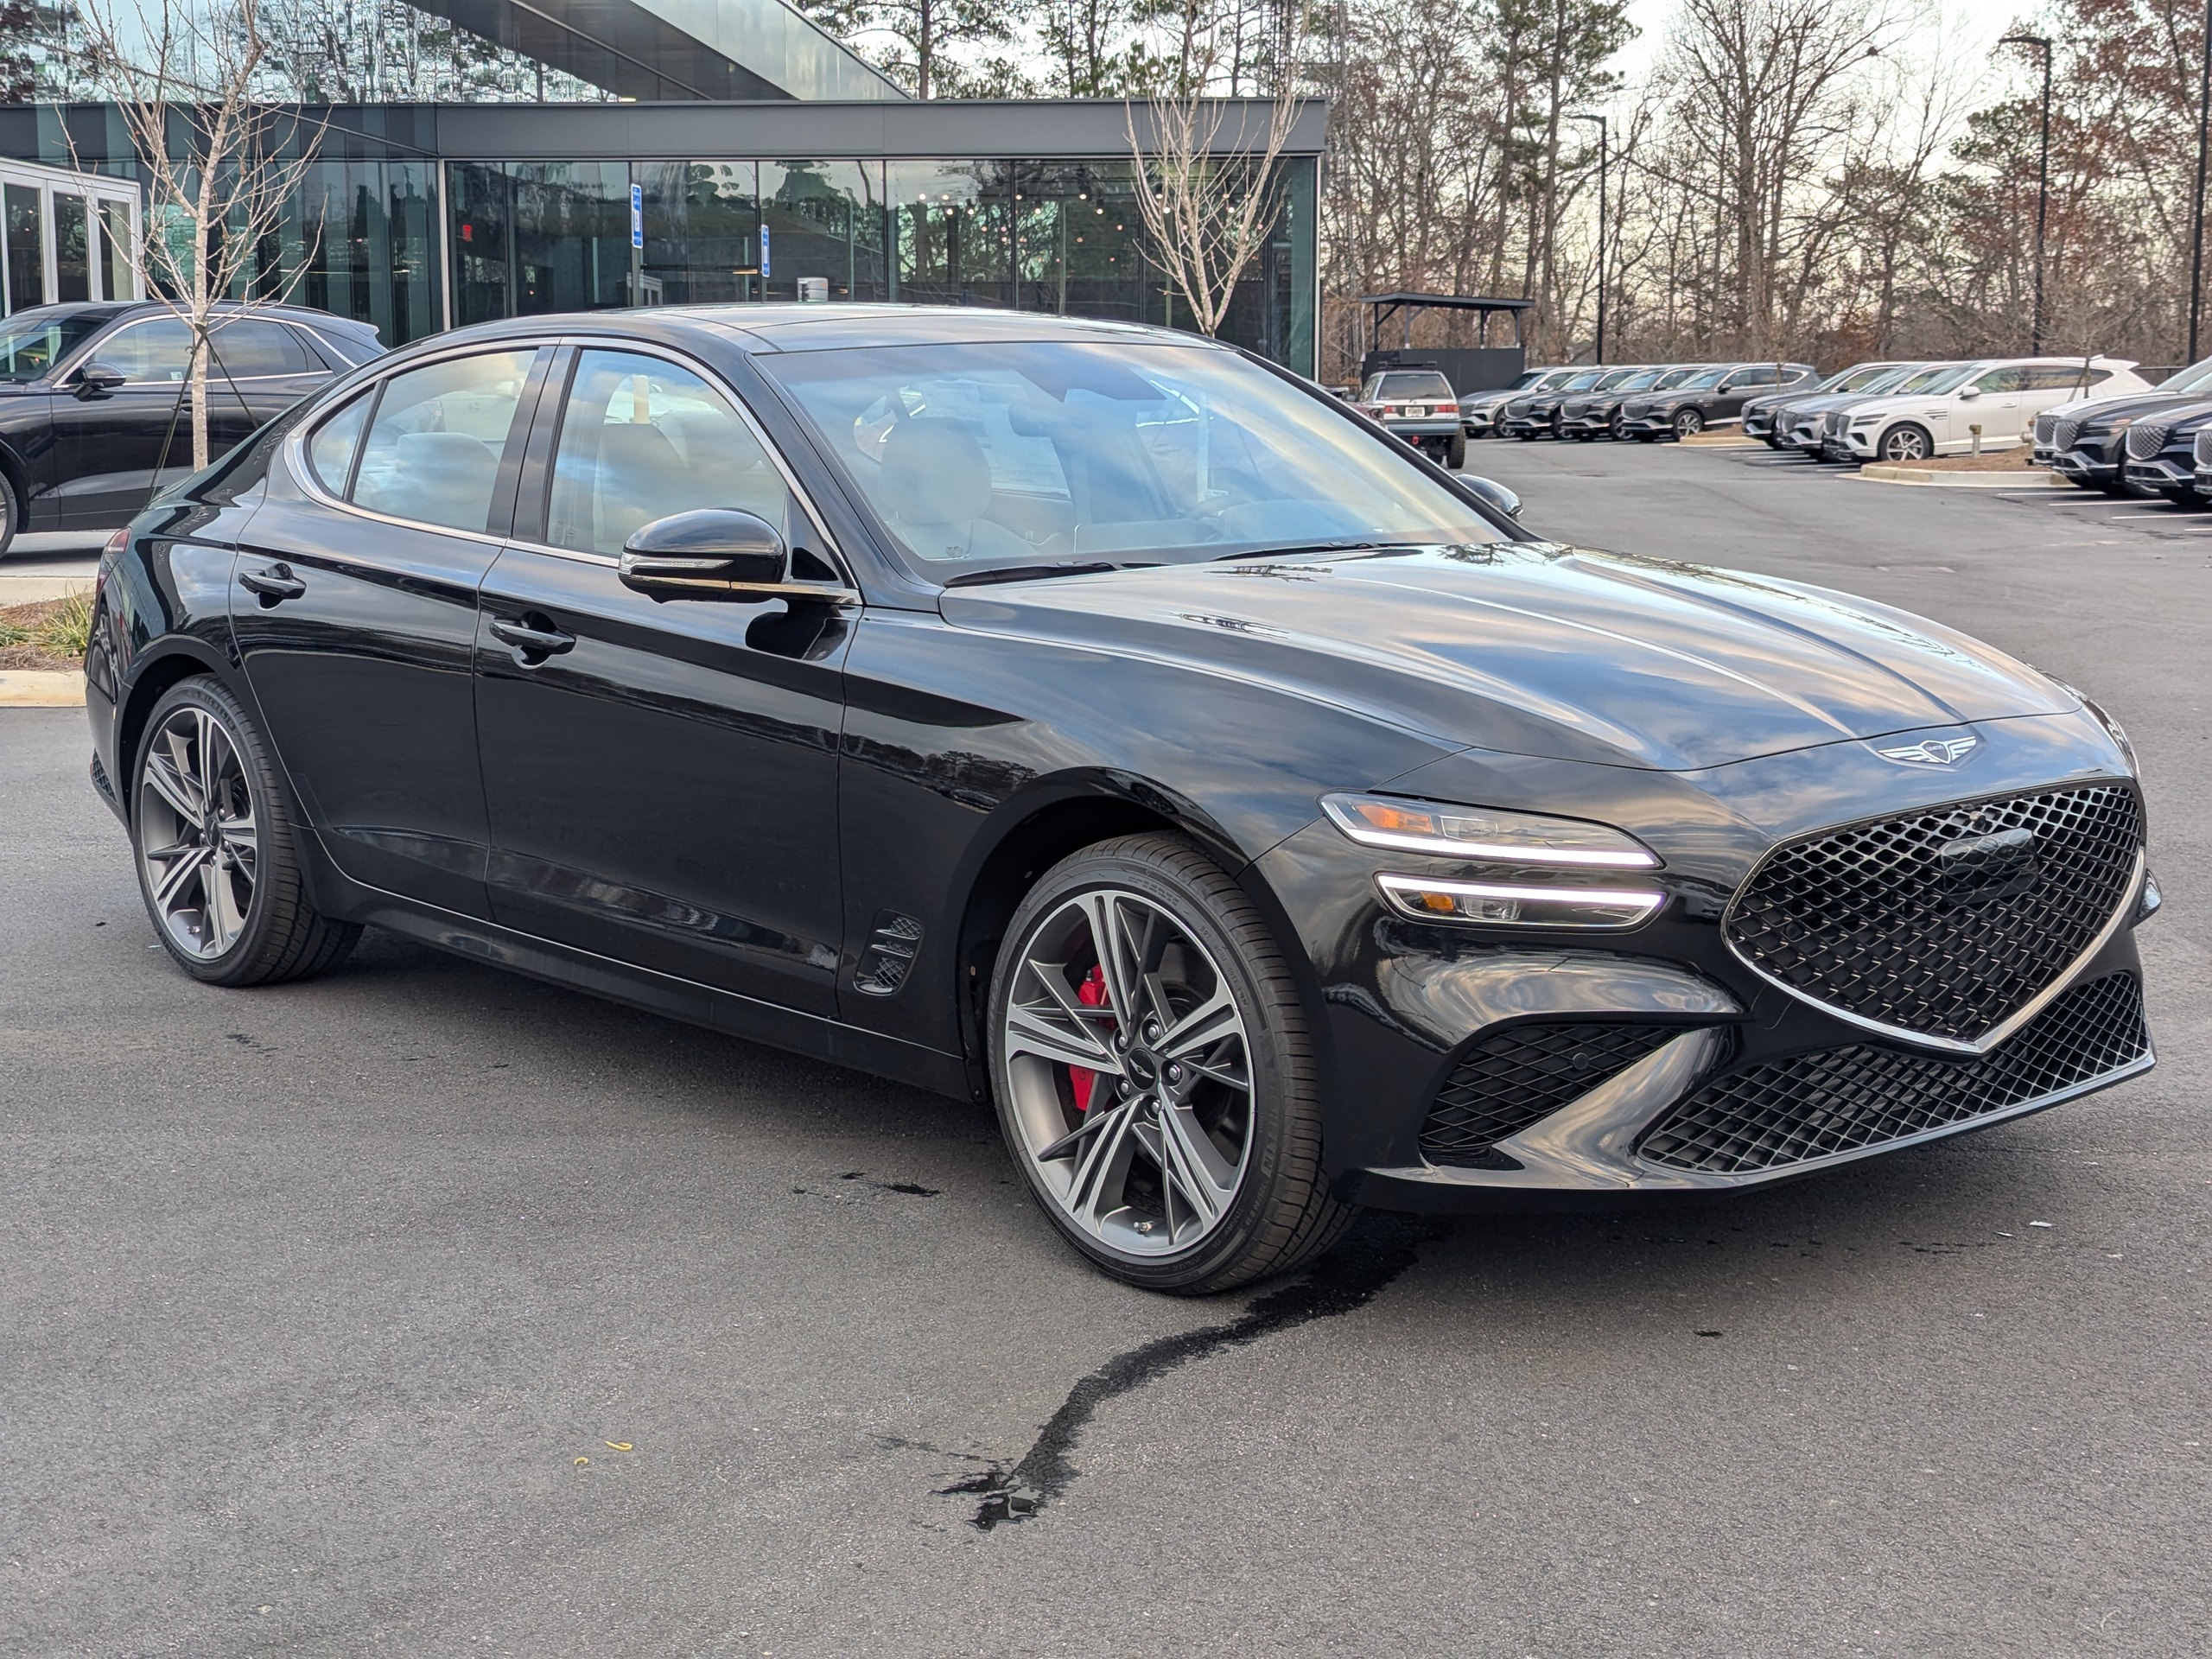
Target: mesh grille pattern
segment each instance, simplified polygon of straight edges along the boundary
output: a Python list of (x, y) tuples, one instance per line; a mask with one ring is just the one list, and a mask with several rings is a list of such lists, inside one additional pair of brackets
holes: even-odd
[(2212, 425), (2209, 425), (2199, 429), (2195, 437), (2193, 453), (2195, 462), (2200, 466), (2212, 466)]
[(1421, 1152), (1431, 1163), (1471, 1167), (1515, 1167), (1510, 1160), (1491, 1150), (1495, 1143), (1536, 1122), (1681, 1034), (1678, 1029), (1660, 1025), (1523, 1024), (1491, 1035), (1471, 1048), (1439, 1090), (1421, 1135)]
[(2081, 423), (2078, 419), (2059, 418), (2055, 421), (2050, 442), (2054, 448), (2063, 451), (2069, 450), (2075, 446), (2079, 435)]
[(2048, 414), (2037, 416), (2034, 424), (2033, 439), (2037, 445), (2049, 446), (2053, 442), (2057, 417)]
[(2008, 1041), (1982, 1057), (1956, 1061), (1866, 1044), (1813, 1052), (1726, 1073), (1694, 1092), (1644, 1134), (1637, 1150), (1647, 1161), (1669, 1167), (1723, 1175), (1763, 1171), (1879, 1144), (2017, 1106), (2109, 1073), (2143, 1056), (2149, 1048), (2137, 980), (2121, 973), (2088, 982), (2067, 992)]
[(1994, 1028), (2050, 985), (2088, 945), (2126, 898), (2141, 838), (2137, 797), (2129, 786), (2110, 784), (1944, 807), (1853, 827), (1776, 849), (1753, 871), (1723, 924), (1729, 941), (1749, 963), (1815, 1001), (1903, 1030), (1969, 1041)]
[(1840, 438), (1845, 434), (1848, 422), (1848, 411), (1839, 410), (1827, 413), (1823, 421), (1823, 435)]
[(2126, 439), (2126, 454), (2131, 459), (2140, 461), (2152, 459), (2164, 448), (2171, 431), (2171, 424), (2155, 424), (2138, 422), (2130, 427)]

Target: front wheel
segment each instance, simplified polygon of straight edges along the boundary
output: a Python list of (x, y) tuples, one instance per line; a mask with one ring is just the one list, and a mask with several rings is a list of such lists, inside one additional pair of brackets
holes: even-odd
[(1886, 462), (1908, 462), (1927, 460), (1933, 453), (1932, 436), (1923, 427), (1908, 423), (1892, 428), (1884, 433), (1877, 447), (1878, 458)]
[(1005, 1137), (1035, 1199), (1062, 1235), (1104, 1272), (1142, 1287), (1186, 1294), (1222, 1292), (1288, 1269), (1335, 1240), (1355, 1212), (1330, 1197), (1321, 1169), (1318, 1080), (1310, 1037), (1287, 965), (1256, 907), (1224, 871), (1181, 836), (1148, 834), (1103, 843), (1071, 855), (1042, 877), (1012, 919), (994, 974), (990, 1021), (994, 1093)]
[(207, 982), (237, 988), (305, 977), (332, 967), (351, 950), (361, 930), (316, 914), (308, 901), (300, 868), (295, 825), (282, 779), (251, 717), (223, 686), (211, 677), (194, 676), (169, 689), (151, 710), (136, 766), (130, 823), (143, 896), (160, 943), (185, 971)]
[(1675, 435), (1678, 440), (1685, 440), (1696, 435), (1703, 430), (1705, 423), (1702, 413), (1696, 409), (1684, 409), (1675, 415), (1673, 424)]
[(3, 472), (0, 472), (0, 557), (5, 556), (20, 525), (22, 508), (13, 485)]

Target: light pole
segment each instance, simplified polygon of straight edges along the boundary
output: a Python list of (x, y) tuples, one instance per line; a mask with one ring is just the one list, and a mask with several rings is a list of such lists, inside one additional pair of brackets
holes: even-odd
[(2202, 276), (2203, 232), (2207, 172), (2208, 126), (2212, 126), (2212, 0), (2207, 0), (2201, 78), (2198, 142), (2192, 226), (2191, 286), (2188, 327), (2188, 361), (2194, 362), (2197, 358)]
[(2024, 34), (2004, 36), (1999, 43), (2037, 48), (2042, 54), (2043, 73), (2038, 195), (2035, 250), (2034, 283), (2031, 355), (2040, 356), (2043, 351), (2044, 315), (2044, 301), (2052, 66), (2052, 42), (2049, 38)]
[[(1605, 359), (1606, 308), (1606, 266), (1608, 118), (1603, 114), (1573, 113), (1567, 118), (1580, 122), (1594, 123), (1599, 130), (1599, 190), (1597, 256), (1597, 286), (1595, 362), (1601, 366)], [(2208, 9), (2212, 9), (2212, 0), (2207, 0)]]

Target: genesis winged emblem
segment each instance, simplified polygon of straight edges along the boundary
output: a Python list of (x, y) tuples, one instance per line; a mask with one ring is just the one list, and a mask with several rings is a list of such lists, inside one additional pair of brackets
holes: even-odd
[(1955, 764), (1979, 747), (1979, 738), (1971, 734), (1946, 738), (1931, 738), (1913, 744), (1877, 749), (1877, 753), (1885, 759), (1910, 764), (1948, 766)]

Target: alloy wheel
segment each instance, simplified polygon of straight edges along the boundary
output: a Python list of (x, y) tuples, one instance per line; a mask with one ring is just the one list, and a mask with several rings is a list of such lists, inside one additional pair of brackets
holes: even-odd
[(186, 956), (210, 961), (228, 952), (245, 930), (255, 899), (258, 844), (256, 804), (235, 737), (210, 710), (188, 704), (173, 709), (151, 735), (141, 773), (137, 807), (141, 861), (154, 912), (173, 944)]
[(1694, 409), (1686, 409), (1678, 413), (1675, 421), (1675, 429), (1678, 438), (1686, 438), (1698, 435), (1703, 429), (1704, 421), (1700, 411)]
[(1036, 1182), (1074, 1224), (1109, 1249), (1130, 1256), (1182, 1255), (1214, 1232), (1228, 1213), (1243, 1182), (1254, 1137), (1253, 1066), (1244, 1015), (1220, 966), (1185, 924), (1154, 899), (1122, 889), (1096, 889), (1076, 894), (1040, 918), (1020, 950), (1002, 1018), (1003, 1090)]
[(1929, 448), (1929, 440), (1917, 427), (1906, 426), (1894, 429), (1884, 435), (1881, 445), (1882, 458), (1891, 461), (1909, 461), (1927, 459)]

